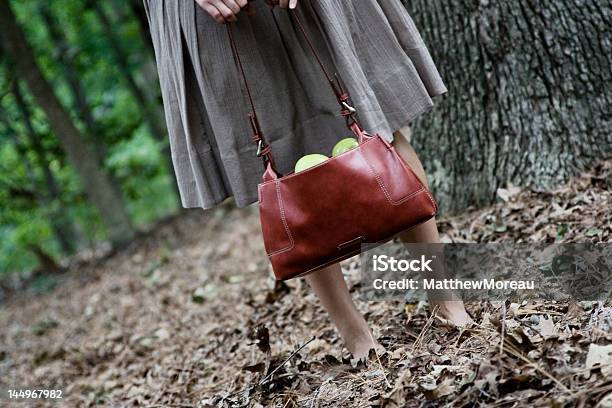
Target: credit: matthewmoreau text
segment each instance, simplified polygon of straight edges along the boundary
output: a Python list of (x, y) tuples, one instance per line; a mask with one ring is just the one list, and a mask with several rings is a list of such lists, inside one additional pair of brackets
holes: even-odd
[(499, 280), (491, 279), (471, 280), (449, 279), (409, 279), (387, 280), (380, 278), (372, 280), (372, 287), (377, 290), (416, 290), (420, 289), (431, 290), (524, 290), (535, 290), (535, 282), (531, 280)]

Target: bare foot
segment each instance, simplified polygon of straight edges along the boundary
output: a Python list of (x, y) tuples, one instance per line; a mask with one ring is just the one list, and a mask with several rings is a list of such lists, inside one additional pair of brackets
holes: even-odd
[(380, 352), (384, 351), (384, 347), (376, 341), (370, 332), (365, 335), (357, 335), (345, 340), (345, 344), (352, 356), (354, 360), (360, 360), (367, 359), (369, 353), (373, 348), (376, 352)]
[(466, 327), (472, 324), (473, 320), (467, 312), (462, 301), (440, 301), (436, 302), (431, 302), (430, 305), (432, 309), (436, 306), (438, 306), (437, 316), (441, 317), (457, 327)]

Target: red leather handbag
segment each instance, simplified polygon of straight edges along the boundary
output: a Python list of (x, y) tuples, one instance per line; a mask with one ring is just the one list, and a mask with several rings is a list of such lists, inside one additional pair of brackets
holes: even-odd
[(253, 132), (252, 139), (257, 145), (257, 155), (262, 158), (264, 166), (263, 179), (258, 188), (260, 218), (265, 248), (277, 280), (284, 280), (301, 276), (360, 253), (362, 243), (384, 243), (399, 233), (435, 217), (438, 206), (429, 192), (412, 170), (398, 155), (393, 146), (378, 134), (371, 135), (363, 131), (355, 116), (355, 110), (350, 104), (350, 98), (338, 76), (331, 77), (321, 61), (304, 27), (295, 11), (289, 10), (290, 15), (303, 35), (340, 105), (341, 114), (359, 142), (359, 146), (300, 172), (280, 176), (275, 168), (270, 145), (266, 143), (257, 118), (250, 90), (232, 33), (231, 24), (227, 24), (229, 40), (238, 71), (243, 80), (250, 105), (249, 119)]

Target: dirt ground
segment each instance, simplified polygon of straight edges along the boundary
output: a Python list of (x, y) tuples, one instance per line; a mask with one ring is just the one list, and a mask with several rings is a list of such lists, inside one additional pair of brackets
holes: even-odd
[[(562, 407), (567, 406), (612, 407), (612, 302), (533, 302), (517, 304), (484, 302), (467, 305), (477, 324), (465, 330), (446, 327), (430, 316), (426, 303), (368, 302), (361, 298), (357, 258), (342, 263), (352, 292), (386, 353), (372, 357), (366, 365), (354, 365), (313, 294), (302, 279), (276, 285), (270, 273), (261, 241), (256, 207), (238, 209), (225, 205), (209, 212), (190, 211), (162, 224), (121, 253), (86, 262), (72, 262), (67, 273), (46, 280), (53, 290), (30, 289), (0, 306), (0, 390), (11, 388), (62, 389), (62, 402), (29, 401), (20, 405), (1, 396), (0, 406), (217, 407), (430, 407), (445, 406)], [(445, 242), (553, 242), (612, 242), (612, 161), (608, 161), (554, 191), (525, 191), (511, 187), (499, 191), (500, 204), (438, 220)]]

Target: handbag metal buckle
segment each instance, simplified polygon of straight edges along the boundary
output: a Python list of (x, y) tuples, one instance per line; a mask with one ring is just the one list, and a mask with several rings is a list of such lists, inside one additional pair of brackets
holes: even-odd
[(342, 101), (342, 106), (350, 112), (352, 113), (350, 114), (356, 113), (356, 109), (347, 103), (348, 102)]
[(260, 157), (262, 154), (262, 150), (264, 146), (263, 147), (263, 142), (260, 138), (260, 140), (258, 140), (257, 149), (256, 153), (257, 157)]

